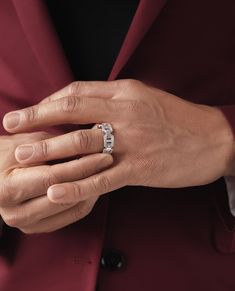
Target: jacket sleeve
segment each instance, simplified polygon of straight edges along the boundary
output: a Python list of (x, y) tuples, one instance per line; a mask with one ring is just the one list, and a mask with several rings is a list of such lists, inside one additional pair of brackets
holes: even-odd
[[(234, 172), (234, 176), (226, 177), (225, 176), (225, 181), (227, 189), (229, 205), (231, 213), (235, 218), (235, 174)], [(225, 116), (230, 125), (234, 135), (234, 141), (235, 139), (235, 105), (227, 105), (223, 106), (220, 106), (218, 107), (222, 112)]]
[(225, 182), (227, 190), (228, 198), (229, 205), (231, 214), (235, 217), (235, 177), (231, 176), (227, 176), (229, 177), (225, 177)]
[[(215, 208), (213, 213), (214, 221), (214, 239), (215, 245), (218, 250), (223, 253), (235, 253), (235, 173), (234, 176), (224, 177), (225, 185), (225, 192), (221, 189), (212, 194), (212, 198), (214, 201)], [(234, 135), (234, 142), (235, 140), (235, 105), (226, 105), (224, 106), (217, 106), (217, 108), (221, 110), (228, 122)]]
[(218, 108), (222, 111), (229, 123), (234, 134), (234, 140), (235, 138), (235, 105), (226, 105), (224, 106), (218, 106)]

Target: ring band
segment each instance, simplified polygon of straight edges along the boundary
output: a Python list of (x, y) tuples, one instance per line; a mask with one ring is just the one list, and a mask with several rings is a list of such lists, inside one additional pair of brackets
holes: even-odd
[(113, 129), (110, 123), (102, 123), (97, 125), (97, 128), (102, 129), (103, 135), (104, 145), (103, 149), (103, 153), (106, 153), (111, 154), (113, 152), (114, 144), (114, 140)]

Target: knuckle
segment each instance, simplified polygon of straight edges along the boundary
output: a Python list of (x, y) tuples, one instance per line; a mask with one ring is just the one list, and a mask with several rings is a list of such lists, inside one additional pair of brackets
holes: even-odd
[(58, 104), (60, 104), (59, 109), (61, 112), (66, 113), (73, 113), (73, 112), (77, 111), (78, 108), (80, 108), (82, 103), (82, 99), (80, 97), (72, 96), (68, 96), (63, 98), (58, 101)]
[(82, 149), (86, 149), (90, 147), (90, 139), (88, 133), (85, 131), (82, 130), (75, 132), (71, 135), (72, 143), (75, 149), (78, 150)]
[(39, 151), (43, 158), (47, 158), (48, 157), (49, 147), (48, 143), (44, 140), (43, 140), (39, 142), (38, 145)]
[(12, 227), (20, 228), (29, 224), (33, 223), (35, 219), (34, 218), (29, 211), (22, 206), (23, 207), (17, 207), (10, 209), (7, 210), (7, 213), (6, 213), (4, 218), (3, 219), (7, 225), (11, 226)]
[(70, 95), (78, 94), (79, 93), (81, 88), (83, 84), (83, 82), (81, 81), (74, 81), (76, 82), (72, 82), (69, 86), (68, 88), (69, 94)]
[(72, 183), (73, 191), (72, 190), (74, 202), (76, 202), (80, 201), (82, 194), (80, 185), (76, 184), (77, 183)]
[(130, 89), (132, 89), (139, 86), (141, 83), (142, 85), (142, 82), (138, 80), (134, 79), (130, 79), (132, 78), (128, 79), (121, 80), (123, 81), (123, 87)]
[(13, 227), (17, 227), (18, 226), (17, 222), (17, 218), (13, 217), (3, 217), (3, 219), (8, 226)]
[(35, 121), (37, 116), (36, 109), (33, 105), (32, 107), (30, 107), (26, 109), (25, 110), (25, 115), (26, 121), (30, 123)]
[(128, 85), (131, 86), (138, 85), (140, 81), (139, 81), (135, 79), (130, 78), (126, 80)]
[(111, 80), (106, 82), (109, 84), (110, 88), (111, 88), (115, 90), (120, 90), (118, 89), (122, 88), (124, 79), (120, 79), (116, 80)]
[(95, 191), (104, 193), (108, 192), (111, 188), (111, 182), (107, 176), (103, 175), (96, 177), (95, 179), (93, 183), (94, 183), (94, 185)]
[(11, 227), (15, 227), (18, 228), (20, 226), (21, 222), (18, 215), (14, 213), (12, 213), (8, 214), (10, 213), (6, 214), (6, 215), (2, 217), (6, 224)]

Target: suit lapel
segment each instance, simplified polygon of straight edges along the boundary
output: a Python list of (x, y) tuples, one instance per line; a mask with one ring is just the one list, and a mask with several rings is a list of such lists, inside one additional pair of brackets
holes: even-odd
[(73, 80), (73, 75), (72, 73), (61, 46), (56, 32), (51, 21), (46, 7), (45, 6), (44, 1), (38, 0), (12, 0), (17, 16), (25, 36), (41, 70), (51, 85), (51, 88), (55, 90), (65, 85)]
[(117, 78), (118, 75), (124, 67), (131, 56), (149, 29), (160, 13), (165, 4), (166, 4), (167, 0), (140, 0), (140, 2), (137, 9), (127, 34), (120, 51), (118, 56), (113, 67), (108, 80), (113, 80)]
[[(39, 0), (12, 0), (17, 14), (27, 39), (35, 55), (42, 70), (55, 89), (73, 80), (73, 75), (64, 54), (58, 38), (43, 1)], [(133, 53), (161, 11), (167, 1), (168, 0), (140, 0), (138, 7), (125, 39), (113, 67), (108, 80), (114, 80), (122, 70)]]
[[(48, 91), (52, 92), (67, 84), (73, 80), (73, 75), (70, 68), (63, 51), (47, 10), (42, 0), (11, 0), (13, 5), (26, 40), (35, 58), (38, 65), (34, 70), (40, 70), (40, 74), (48, 81)], [(115, 79), (130, 57), (160, 12), (163, 6), (167, 0), (141, 0), (119, 54), (117, 58), (109, 78), (110, 80)], [(82, 232), (84, 235), (81, 240), (79, 236), (76, 242), (76, 248), (82, 251), (84, 258), (95, 258), (97, 264), (93, 264), (94, 274), (97, 273), (97, 266), (105, 230), (105, 221), (108, 199), (105, 199), (100, 211), (95, 217), (96, 224), (90, 233), (87, 231)], [(83, 244), (84, 241), (93, 241), (96, 247), (86, 248)], [(83, 275), (78, 281), (88, 277)], [(90, 227), (95, 223), (91, 220)], [(73, 268), (77, 268), (75, 264)]]

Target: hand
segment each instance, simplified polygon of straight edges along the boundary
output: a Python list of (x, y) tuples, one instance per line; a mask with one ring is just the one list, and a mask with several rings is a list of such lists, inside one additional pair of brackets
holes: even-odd
[[(191, 103), (168, 93), (134, 80), (120, 80), (109, 82), (75, 82), (49, 97), (40, 104), (15, 112), (6, 115), (4, 119), (4, 125), (7, 131), (14, 133), (37, 128), (68, 123), (79, 124), (110, 122), (115, 131), (114, 163), (112, 167), (90, 177), (71, 183), (59, 183), (48, 188), (47, 194), (50, 200), (59, 203), (69, 203), (83, 201), (91, 197), (95, 197), (127, 185), (138, 185), (156, 187), (182, 187), (200, 185), (212, 182), (222, 176), (230, 173), (231, 169), (230, 165), (234, 157), (234, 147), (232, 131), (222, 113), (216, 108)], [(27, 157), (24, 154), (24, 147), (18, 147), (16, 151), (16, 158), (22, 165), (29, 162), (39, 162), (81, 154), (89, 154), (101, 151), (103, 146), (102, 131), (93, 129), (74, 132), (28, 145), (32, 154)]]
[(0, 153), (1, 157), (0, 164), (0, 213), (5, 223), (12, 227), (16, 227), (26, 233), (32, 233), (47, 232), (55, 230), (77, 221), (87, 215), (93, 207), (98, 197), (93, 197), (85, 201), (79, 203), (57, 204), (51, 202), (45, 194), (50, 186), (56, 183), (66, 182), (76, 180), (87, 177), (109, 166), (112, 162), (112, 156), (105, 154), (95, 154), (72, 161), (53, 165), (47, 165), (43, 162), (39, 163), (31, 163), (19, 164), (15, 158), (15, 149), (20, 145), (26, 143), (42, 142), (44, 140), (53, 137), (49, 134), (41, 132), (38, 133), (18, 134), (11, 136), (0, 136)]
[(22, 168), (26, 166), (22, 165), (16, 160), (15, 155), (15, 150), (18, 146), (27, 142), (34, 142), (53, 137), (51, 134), (44, 132), (35, 132), (37, 133), (23, 134), (17, 134), (9, 136), (9, 135), (4, 136), (0, 136), (0, 157), (1, 155), (0, 164), (0, 173), (5, 172), (3, 171), (8, 171), (11, 169)]

